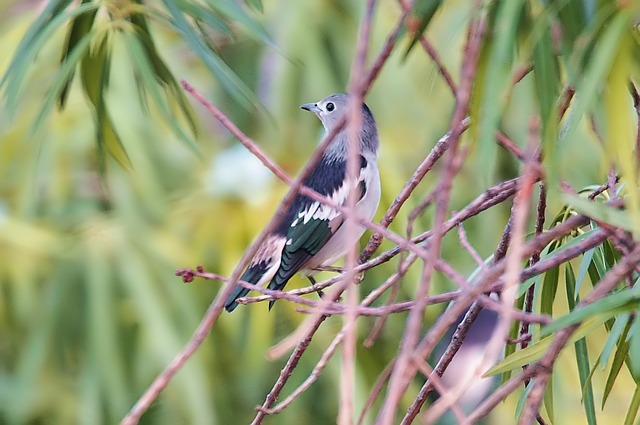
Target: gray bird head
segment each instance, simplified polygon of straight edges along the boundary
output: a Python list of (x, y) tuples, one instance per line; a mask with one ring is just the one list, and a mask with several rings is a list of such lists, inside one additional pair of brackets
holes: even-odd
[[(310, 103), (301, 105), (300, 107), (313, 113), (319, 118), (327, 132), (330, 132), (341, 120), (347, 113), (348, 109), (348, 95), (343, 93), (336, 93), (328, 96), (316, 103)], [(362, 116), (360, 136), (360, 151), (365, 154), (377, 154), (378, 146), (378, 137), (376, 124), (373, 116), (367, 105), (362, 103)], [(337, 156), (342, 155), (346, 155), (346, 147), (348, 130), (346, 125), (336, 136), (327, 150), (327, 154)]]

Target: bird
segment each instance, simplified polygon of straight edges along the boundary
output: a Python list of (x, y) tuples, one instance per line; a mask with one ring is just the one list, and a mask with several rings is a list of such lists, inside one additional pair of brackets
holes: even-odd
[[(338, 210), (302, 194), (297, 194), (278, 225), (266, 237), (239, 280), (262, 287), (268, 282), (268, 289), (282, 290), (288, 281), (298, 272), (306, 274), (313, 284), (312, 275), (318, 267), (329, 266), (345, 254), (364, 232), (364, 227), (358, 225), (355, 238), (344, 225), (345, 217)], [(379, 140), (376, 122), (370, 108), (363, 102), (361, 106), (361, 125), (358, 133), (357, 162), (358, 169), (355, 180), (349, 178), (348, 165), (348, 152), (349, 128), (346, 124), (336, 135), (302, 184), (331, 199), (335, 204), (346, 206), (352, 191), (356, 191), (355, 211), (358, 216), (371, 220), (377, 210), (380, 201), (381, 191), (378, 163)], [(302, 104), (299, 108), (313, 113), (319, 118), (327, 134), (339, 125), (348, 112), (348, 94), (336, 92), (315, 103)], [(250, 289), (237, 285), (224, 306), (231, 313), (238, 305), (237, 299), (248, 294)], [(269, 311), (273, 306), (275, 300), (269, 302)]]

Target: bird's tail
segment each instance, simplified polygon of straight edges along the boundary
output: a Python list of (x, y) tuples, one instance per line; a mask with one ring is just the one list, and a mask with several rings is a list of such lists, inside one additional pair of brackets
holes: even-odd
[(236, 300), (247, 295), (250, 291), (250, 289), (240, 286), (236, 286), (234, 290), (227, 300), (225, 304), (225, 308), (229, 313), (233, 311), (239, 304)]

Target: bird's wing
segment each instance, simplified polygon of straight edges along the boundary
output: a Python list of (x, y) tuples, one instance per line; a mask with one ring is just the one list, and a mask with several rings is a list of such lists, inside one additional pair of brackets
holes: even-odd
[[(308, 260), (320, 251), (320, 250), (345, 221), (343, 215), (337, 210), (300, 194), (292, 206), (294, 212), (291, 216), (290, 225), (286, 232), (286, 242), (283, 250), (279, 267), (269, 285), (269, 289), (281, 290), (290, 278), (303, 267)], [(336, 204), (345, 205), (353, 189), (357, 190), (357, 200), (362, 199), (366, 191), (366, 183), (362, 172), (368, 166), (365, 158), (361, 156), (360, 165), (360, 171), (357, 182), (346, 182), (346, 161), (321, 162), (319, 166), (310, 176), (305, 185), (330, 198)]]
[[(267, 237), (254, 256), (249, 266), (242, 275), (239, 280), (259, 286), (261, 286), (272, 279), (280, 263), (281, 253), (286, 241), (285, 235), (272, 234)], [(229, 312), (233, 311), (238, 305), (236, 299), (245, 296), (251, 291), (249, 289), (241, 286), (236, 286), (234, 290), (225, 303), (225, 309)]]

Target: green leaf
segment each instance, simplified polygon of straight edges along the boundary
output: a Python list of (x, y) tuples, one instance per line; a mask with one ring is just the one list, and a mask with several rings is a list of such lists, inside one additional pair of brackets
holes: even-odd
[(77, 65), (89, 50), (96, 33), (89, 33), (78, 43), (72, 52), (61, 65), (47, 91), (47, 94), (35, 120), (34, 120), (32, 133), (37, 132), (41, 127), (46, 117), (50, 115), (56, 102), (61, 92), (75, 71)]
[(71, 8), (62, 12), (71, 1), (51, 1), (28, 31), (20, 43), (5, 74), (0, 82), (0, 87), (4, 87), (8, 111), (15, 112), (17, 103), (24, 79), (29, 75), (28, 69), (32, 64), (44, 44), (51, 40), (54, 34), (65, 22), (91, 10), (97, 9), (100, 5), (94, 4), (86, 4)]
[(268, 45), (276, 47), (273, 39), (263, 26), (246, 12), (241, 5), (234, 0), (205, 0), (206, 3), (213, 9), (217, 11), (231, 21), (238, 24), (244, 28), (248, 35)]
[[(544, 18), (545, 26), (545, 30), (540, 33), (533, 47), (533, 73), (541, 120), (542, 120), (542, 135), (545, 157), (551, 164), (555, 164), (555, 157), (558, 127), (557, 112), (556, 104), (558, 97), (561, 85), (559, 76), (560, 72), (556, 54), (552, 44), (550, 22)], [(555, 174), (556, 167), (547, 167), (549, 177), (555, 182)]]
[[(629, 368), (632, 375), (636, 383), (640, 382), (640, 320), (635, 319), (633, 322), (629, 331), (629, 335), (628, 339), (629, 345)], [(636, 316), (640, 311), (636, 311)]]
[(565, 202), (571, 205), (576, 211), (593, 219), (599, 221), (630, 231), (633, 231), (633, 225), (629, 211), (619, 209), (593, 201), (578, 197), (578, 196), (567, 194), (563, 194), (562, 196)]
[(613, 359), (611, 369), (609, 372), (603, 393), (602, 407), (603, 409), (621, 368), (628, 357), (627, 356), (629, 349), (629, 345), (626, 338), (631, 327), (632, 321), (627, 321), (623, 332), (617, 342), (617, 349)]
[[(144, 27), (140, 27), (135, 35), (139, 38), (142, 49), (138, 48), (136, 50), (137, 55), (133, 56), (144, 62), (136, 62), (146, 70), (150, 67), (155, 74), (156, 78), (168, 89), (171, 96), (177, 101), (182, 113), (187, 120), (193, 134), (197, 136), (197, 126), (194, 113), (190, 103), (188, 101), (182, 88), (158, 53), (150, 33)], [(189, 142), (196, 151), (198, 151), (197, 147), (191, 138), (184, 139)], [(174, 127), (174, 132), (179, 135), (183, 133)], [(169, 115), (165, 114), (166, 118), (170, 118), (172, 114), (169, 110)], [(131, 38), (130, 41), (138, 41)], [(168, 120), (173, 124), (174, 120)], [(164, 102), (159, 103), (164, 104)]]
[(557, 291), (559, 276), (559, 267), (555, 267), (548, 270), (544, 275), (542, 290), (540, 300), (540, 313), (545, 314), (552, 316), (553, 310), (553, 305)]
[(629, 13), (623, 9), (618, 9), (617, 13), (603, 27), (603, 33), (599, 38), (594, 50), (590, 56), (586, 71), (577, 76), (581, 79), (575, 83), (577, 95), (574, 101), (572, 110), (560, 135), (560, 141), (561, 145), (573, 136), (581, 120), (599, 99), (599, 94), (608, 75), (622, 39), (629, 24)]
[(602, 277), (607, 272), (603, 265), (603, 256), (602, 252), (601, 247), (596, 247), (592, 261), (589, 265), (588, 270), (589, 278), (592, 285), (594, 287), (599, 283)]
[[(590, 237), (593, 233), (597, 231), (596, 227), (574, 238), (569, 239), (566, 243), (558, 245), (561, 241), (555, 241), (549, 244), (541, 253), (541, 260), (549, 259), (580, 243), (585, 239)], [(538, 284), (544, 275), (538, 275), (526, 280), (518, 287), (517, 296), (522, 296), (530, 286)]]
[(245, 3), (250, 7), (251, 7), (259, 12), (263, 13), (263, 5), (261, 0), (245, 0)]
[[(574, 343), (576, 359), (582, 391), (582, 396), (585, 412), (589, 425), (596, 425), (595, 404), (592, 385), (588, 382), (590, 373), (590, 364), (586, 339), (582, 338)], [(575, 275), (570, 263), (565, 263), (565, 281), (567, 296), (569, 310), (573, 311), (579, 299), (579, 295), (574, 292), (576, 286)]]
[[(638, 166), (637, 155), (630, 155), (636, 144), (636, 126), (637, 116), (631, 105), (631, 101), (628, 94), (629, 82), (629, 76), (631, 72), (631, 63), (632, 37), (628, 30), (623, 32), (619, 38), (616, 48), (616, 54), (611, 65), (605, 88), (602, 92), (605, 118), (604, 152), (615, 165), (621, 175), (621, 179), (632, 187), (636, 187), (638, 183)], [(640, 235), (640, 196), (637, 190), (626, 190), (626, 211), (635, 239)], [(630, 25), (630, 17), (628, 13), (620, 12), (620, 21), (628, 20), (626, 25)]]
[(554, 388), (553, 381), (553, 375), (551, 375), (548, 380), (546, 386), (543, 400), (545, 409), (549, 417), (551, 423), (554, 423), (554, 398), (553, 393), (554, 395), (553, 388)]
[(195, 152), (199, 152), (199, 148), (193, 138), (186, 134), (180, 125), (174, 112), (171, 108), (167, 99), (161, 93), (158, 88), (158, 81), (169, 89), (169, 93), (176, 98), (182, 113), (186, 118), (195, 135), (196, 125), (192, 110), (186, 99), (183, 92), (162, 60), (157, 55), (154, 62), (155, 49), (152, 51), (145, 47), (144, 34), (138, 39), (139, 33), (125, 32), (121, 33), (135, 68), (138, 81), (139, 96), (142, 104), (146, 105), (146, 97), (148, 93), (162, 115), (166, 124), (170, 126), (173, 132), (190, 146)]
[[(519, 336), (520, 324), (518, 321), (513, 321), (511, 324), (509, 334), (509, 338), (515, 339)], [(504, 358), (506, 358), (510, 356), (515, 353), (517, 348), (517, 344), (505, 344)], [(523, 310), (525, 300), (525, 296), (517, 297), (514, 308), (521, 311)], [(507, 371), (501, 375), (501, 382), (503, 384), (509, 380), (511, 376), (511, 371)]]
[(131, 169), (132, 165), (121, 140), (111, 120), (105, 103), (106, 91), (108, 87), (111, 62), (110, 55), (109, 32), (99, 33), (100, 37), (96, 42), (95, 46), (82, 59), (80, 72), (83, 89), (93, 108), (93, 112), (96, 128), (98, 168), (102, 176), (106, 173), (106, 154), (111, 155), (124, 169)]
[[(81, 14), (71, 21), (65, 45), (61, 59), (61, 63), (65, 61), (76, 47), (82, 38), (86, 36), (91, 29), (97, 13), (97, 9), (92, 9), (82, 14)], [(64, 108), (64, 107), (73, 78), (73, 72), (67, 81), (67, 82), (61, 91), (58, 100), (60, 109)], [(90, 0), (82, 0), (82, 4), (90, 3)]]
[(202, 61), (205, 65), (216, 77), (227, 92), (244, 107), (248, 109), (252, 106), (256, 106), (260, 105), (259, 101), (249, 89), (225, 63), (212, 51), (188, 22), (178, 7), (171, 0), (162, 0), (172, 19), (171, 23), (175, 26), (175, 28), (184, 38), (191, 48)]
[(188, 2), (182, 4), (182, 10), (187, 14), (193, 17), (194, 20), (199, 21), (215, 29), (228, 38), (232, 38), (235, 36), (232, 30), (223, 19), (208, 9), (202, 6)]
[(87, 252), (86, 272), (87, 280), (87, 299), (89, 320), (87, 321), (88, 351), (90, 360), (94, 362), (92, 366), (99, 376), (99, 382), (110, 401), (108, 405), (112, 417), (118, 417), (128, 408), (127, 388), (125, 373), (126, 368), (122, 361), (121, 355), (118, 349), (118, 329), (113, 325), (117, 324), (109, 317), (116, 308), (113, 295), (115, 291), (113, 283), (112, 268), (104, 254), (104, 249), (100, 243), (90, 243)]
[(589, 266), (591, 264), (596, 248), (592, 248), (583, 254), (578, 271), (578, 274), (576, 280), (575, 293), (579, 293), (583, 282), (588, 272)]
[(615, 248), (610, 240), (606, 240), (602, 245), (603, 256), (607, 269), (609, 270), (615, 266), (617, 262), (621, 259), (621, 255), (619, 251)]
[(494, 139), (508, 95), (512, 88), (510, 74), (512, 69), (517, 29), (524, 4), (524, 0), (512, 0), (503, 2), (496, 2), (491, 6), (497, 8), (494, 26), (490, 26), (492, 33), (493, 39), (486, 53), (489, 57), (483, 58), (487, 68), (483, 74), (481, 98), (478, 102), (480, 116), (471, 120), (477, 122), (478, 164), (478, 172), (488, 178), (492, 175), (495, 169), (497, 146)]
[(568, 314), (557, 319), (550, 324), (542, 328), (542, 335), (545, 336), (557, 331), (560, 329), (585, 320), (592, 316), (597, 315), (603, 317), (607, 320), (619, 313), (628, 311), (634, 309), (640, 302), (640, 288), (634, 289), (623, 290), (605, 297), (595, 302), (582, 307), (577, 308)]
[(526, 386), (524, 391), (521, 395), (518, 401), (515, 412), (515, 418), (519, 418), (522, 413), (522, 410), (524, 406), (525, 401), (528, 399), (529, 394), (531, 391), (535, 382), (535, 378), (530, 380), (528, 384)]
[(442, 0), (416, 0), (412, 12), (413, 16), (419, 19), (418, 25), (406, 50), (404, 56), (406, 57), (420, 39), (435, 14), (442, 3)]
[[(547, 336), (530, 345), (526, 348), (517, 352), (511, 356), (502, 360), (484, 374), (484, 376), (491, 376), (521, 367), (533, 363), (542, 357), (550, 345), (553, 340), (553, 336)], [(581, 324), (571, 337), (568, 343), (574, 343), (583, 338), (597, 328), (602, 325), (608, 318), (601, 315), (597, 315), (586, 318)]]
[(628, 312), (617, 315), (615, 318), (614, 324), (608, 336), (601, 353), (600, 363), (600, 367), (604, 369), (609, 360), (611, 354), (621, 338), (626, 339), (626, 335), (629, 329), (631, 316), (631, 313)]

